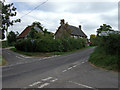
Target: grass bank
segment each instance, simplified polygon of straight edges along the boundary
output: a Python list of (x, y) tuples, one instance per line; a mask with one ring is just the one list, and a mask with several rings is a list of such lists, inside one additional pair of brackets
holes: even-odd
[(7, 62), (4, 58), (0, 56), (0, 66), (6, 65), (7, 63)]
[(12, 48), (9, 50), (11, 50), (18, 53), (28, 56), (42, 57), (47, 57), (55, 55), (63, 55), (75, 52), (85, 49), (89, 48), (91, 47), (84, 47), (86, 48), (82, 48), (78, 50), (74, 50), (67, 52), (44, 52), (46, 53), (40, 52), (25, 52), (18, 50), (16, 48)]
[(94, 51), (90, 56), (89, 61), (90, 62), (96, 66), (104, 68), (108, 70), (118, 71), (118, 56), (116, 55), (110, 55), (106, 54), (104, 50), (101, 48), (97, 47)]

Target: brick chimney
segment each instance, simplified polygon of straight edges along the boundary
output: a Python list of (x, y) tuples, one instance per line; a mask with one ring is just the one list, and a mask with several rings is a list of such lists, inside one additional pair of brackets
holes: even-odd
[(81, 30), (81, 25), (79, 25), (79, 29)]
[(65, 24), (65, 20), (63, 19), (61, 19), (61, 23), (60, 21), (61, 26)]

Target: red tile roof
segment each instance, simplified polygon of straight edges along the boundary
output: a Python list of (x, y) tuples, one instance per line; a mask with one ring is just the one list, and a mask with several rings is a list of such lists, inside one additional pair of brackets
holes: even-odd
[(16, 38), (18, 39), (23, 38), (28, 34), (32, 27), (33, 26), (29, 26), (27, 27), (26, 27), (24, 31)]

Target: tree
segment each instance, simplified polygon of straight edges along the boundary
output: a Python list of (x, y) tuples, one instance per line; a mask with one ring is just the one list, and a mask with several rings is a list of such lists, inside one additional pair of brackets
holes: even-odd
[(94, 38), (97, 36), (95, 34), (91, 34), (90, 36), (90, 40), (92, 38)]
[(15, 32), (11, 31), (11, 33), (10, 31), (7, 37), (7, 40), (9, 45), (13, 45), (16, 41), (17, 34), (16, 36)]
[(97, 44), (97, 40), (98, 42), (97, 37), (95, 34), (91, 34), (90, 37), (90, 42), (91, 40), (90, 46), (96, 46)]
[(103, 26), (102, 24), (98, 30), (97, 28), (97, 36), (99, 36), (99, 34), (103, 31), (113, 31), (111, 26), (109, 25), (103, 24)]
[(53, 38), (54, 36), (55, 35), (51, 32), (50, 32), (45, 28), (43, 32), (44, 32), (44, 36), (47, 38)]
[(4, 33), (6, 32), (6, 38), (8, 35), (8, 27), (12, 26), (13, 24), (21, 21), (20, 19), (12, 20), (10, 20), (10, 17), (12, 17), (16, 16), (17, 12), (16, 13), (16, 9), (13, 5), (13, 3), (9, 4), (4, 4), (4, 2), (0, 2), (0, 6), (2, 7), (2, 12), (0, 12), (1, 14), (0, 13), (1, 17), (2, 21), (1, 19), (2, 23), (2, 25), (0, 27), (2, 28), (0, 28), (2, 31), (2, 38), (0, 39), (4, 39), (5, 37)]
[(31, 28), (30, 33), (29, 31), (28, 38), (36, 39), (34, 38), (36, 38), (36, 34), (39, 33), (33, 28)]
[(42, 31), (44, 27), (42, 26), (40, 22), (35, 21), (35, 22), (32, 23), (33, 26), (37, 25)]

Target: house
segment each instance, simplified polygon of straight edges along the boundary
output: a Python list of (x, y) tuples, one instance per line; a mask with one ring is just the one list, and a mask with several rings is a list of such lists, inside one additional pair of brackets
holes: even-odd
[(17, 39), (26, 38), (28, 37), (26, 36), (28, 36), (31, 29), (32, 28), (34, 28), (37, 32), (41, 32), (43, 35), (43, 30), (40, 29), (37, 25), (38, 24), (34, 24), (34, 25), (29, 26), (25, 28), (21, 34), (17, 37)]
[(75, 38), (87, 38), (87, 36), (81, 29), (81, 25), (79, 25), (79, 28), (68, 24), (67, 22), (66, 24), (64, 19), (62, 19), (60, 23), (61, 24), (58, 28), (58, 29), (55, 34), (55, 38), (63, 38), (67, 36), (69, 36)]

